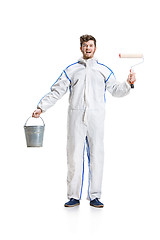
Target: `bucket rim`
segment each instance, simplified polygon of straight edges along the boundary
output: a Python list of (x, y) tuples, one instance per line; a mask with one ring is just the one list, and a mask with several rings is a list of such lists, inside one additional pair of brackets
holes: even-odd
[(36, 127), (43, 127), (44, 129), (45, 125), (35, 125), (25, 126), (24, 124), (24, 128), (26, 128), (33, 127), (31, 128)]

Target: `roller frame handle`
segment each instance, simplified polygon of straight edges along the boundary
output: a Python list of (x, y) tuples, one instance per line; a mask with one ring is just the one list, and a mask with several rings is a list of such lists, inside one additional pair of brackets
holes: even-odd
[[(134, 83), (131, 83), (130, 85), (133, 90), (134, 87)], [(130, 73), (134, 72), (132, 68), (130, 69)]]

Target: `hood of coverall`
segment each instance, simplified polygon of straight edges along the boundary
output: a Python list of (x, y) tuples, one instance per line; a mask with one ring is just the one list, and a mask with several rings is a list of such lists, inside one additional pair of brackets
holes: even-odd
[(91, 66), (92, 66), (98, 62), (98, 59), (94, 57), (89, 59), (85, 59), (82, 57), (77, 61), (80, 63), (85, 65), (86, 67), (86, 65)]

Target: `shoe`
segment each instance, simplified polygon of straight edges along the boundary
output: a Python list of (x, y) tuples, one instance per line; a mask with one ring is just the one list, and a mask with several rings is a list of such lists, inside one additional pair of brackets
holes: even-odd
[(76, 207), (74, 206), (80, 205), (80, 201), (73, 198), (71, 198), (68, 202), (63, 205), (66, 207)]
[(96, 207), (99, 208), (103, 208), (104, 206), (104, 204), (99, 201), (98, 198), (94, 198), (96, 199), (90, 201), (90, 206)]

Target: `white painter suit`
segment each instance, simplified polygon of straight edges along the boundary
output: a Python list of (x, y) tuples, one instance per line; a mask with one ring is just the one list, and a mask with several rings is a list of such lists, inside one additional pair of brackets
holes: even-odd
[(70, 65), (65, 69), (57, 80), (52, 86), (51, 91), (41, 99), (37, 108), (41, 108), (43, 112), (52, 106), (66, 93), (69, 88), (70, 92), (69, 98), (68, 119), (67, 150), (67, 162), (68, 166), (67, 185), (67, 194), (68, 198), (81, 199), (84, 171), (84, 153), (86, 148), (87, 152), (89, 169), (88, 199), (101, 198), (101, 188), (103, 171), (104, 153), (104, 146), (103, 142), (104, 130), (105, 106), (105, 91), (108, 90), (114, 97), (121, 97), (127, 95), (130, 90), (130, 85), (126, 82), (120, 83), (116, 80), (113, 71), (106, 66), (100, 63), (94, 58), (86, 60), (82, 58), (77, 62)]

